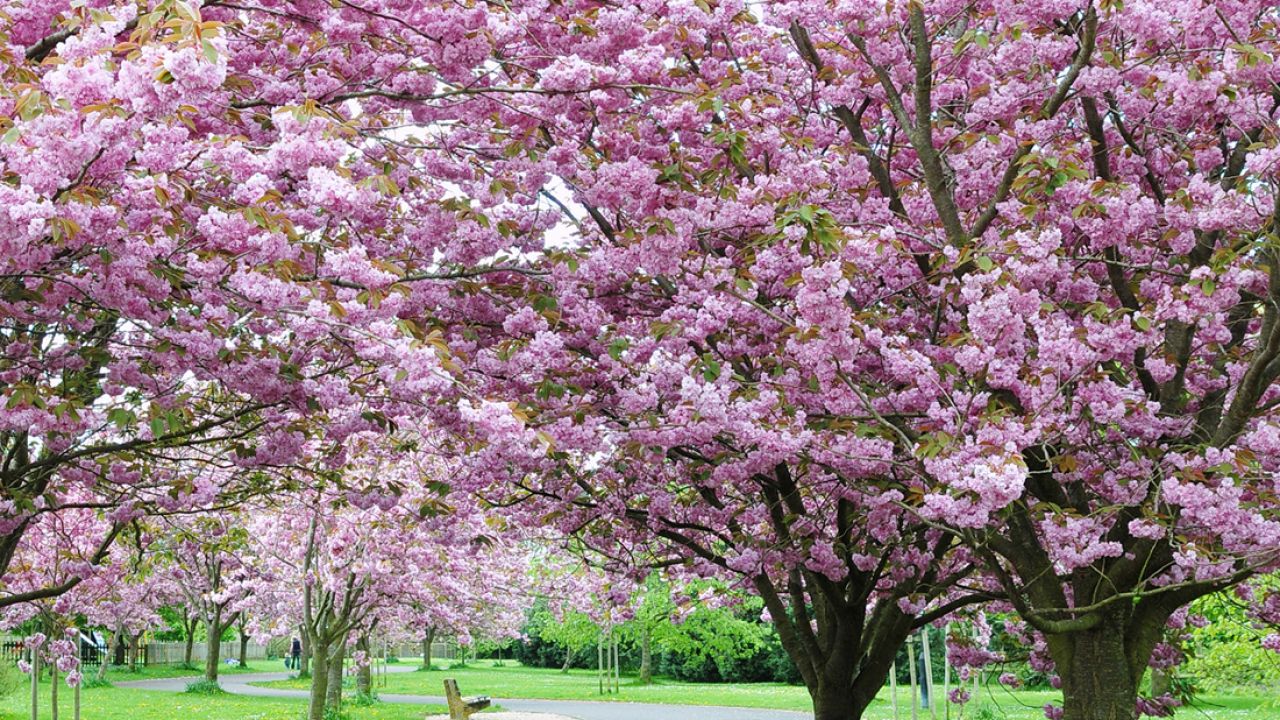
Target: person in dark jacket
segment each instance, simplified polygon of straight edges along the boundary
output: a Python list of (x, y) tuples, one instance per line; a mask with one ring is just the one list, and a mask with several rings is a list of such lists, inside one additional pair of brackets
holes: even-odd
[(291, 641), (290, 649), (288, 659), (290, 662), (286, 664), (290, 669), (299, 670), (302, 651), (301, 641), (295, 636)]

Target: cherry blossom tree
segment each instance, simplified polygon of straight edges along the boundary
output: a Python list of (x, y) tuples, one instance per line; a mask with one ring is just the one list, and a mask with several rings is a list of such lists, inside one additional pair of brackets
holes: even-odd
[[(449, 242), (446, 227), (479, 226), (442, 209), (438, 183), (411, 175), (412, 161), (361, 139), (386, 125), (384, 94), (417, 93), (429, 104), (437, 72), (459, 83), (487, 57), (485, 43), (445, 44), (430, 27), (460, 38), (482, 15), (445, 3), (422, 3), (414, 17), (391, 17), (379, 10), (268, 2), (261, 7), (219, 2), (117, 0), (93, 5), (5, 0), (1, 24), (0, 171), (5, 216), (0, 246), (0, 472), (3, 478), (0, 579), (25, 533), (39, 517), (68, 503), (91, 502), (105, 509), (133, 505), (137, 485), (173, 481), (147, 470), (157, 458), (270, 466), (294, 461), (309, 432), (306, 418), (356, 403), (365, 414), (325, 427), (335, 435), (385, 425), (386, 373), (414, 403), (439, 379), (437, 353), (425, 343), (415, 348), (397, 320), (397, 300), (363, 288), (392, 279), (429, 283), (458, 276), (453, 266), (490, 255), (474, 237), (463, 254), (438, 258), (433, 245)], [(61, 584), (0, 599), (3, 605), (65, 592)]]
[[(895, 650), (914, 628), (996, 595), (1016, 608), (1061, 680), (1067, 719), (1129, 718), (1165, 626), (1186, 603), (1275, 567), (1280, 544), (1275, 481), (1280, 340), (1277, 277), (1277, 9), (1263, 0), (1006, 2), (657, 0), (496, 3), (159, 3), (12, 3), (3, 25), (3, 248), (0, 293), (2, 572), (32, 525), (93, 488), (95, 505), (139, 511), (127, 495), (138, 483), (179, 484), (151, 470), (155, 458), (233, 456), (238, 464), (284, 465), (355, 434), (419, 427), (459, 469), (449, 481), (514, 508), (517, 521), (575, 535), (619, 565), (666, 565), (743, 584), (761, 595), (824, 720), (858, 716), (882, 684)], [(347, 457), (297, 477), (305, 522), (288, 527), (297, 548), (362, 542), (336, 481)], [(322, 568), (300, 557), (309, 606), (360, 573)], [(360, 503), (404, 494), (356, 491)]]
[[(745, 578), (763, 597), (824, 718), (855, 716), (883, 682), (892, 652), (914, 627), (964, 603), (1000, 594), (1020, 612), (1062, 681), (1067, 719), (1133, 717), (1139, 687), (1169, 619), (1190, 601), (1276, 566), (1279, 534), (1274, 478), (1279, 334), (1275, 331), (1276, 135), (1276, 8), (1253, 0), (1223, 3), (838, 3), (799, 1), (747, 7), (746, 3), (563, 5), (542, 15), (543, 61), (502, 67), (512, 81), (556, 93), (513, 97), (503, 125), (521, 140), (508, 156), (472, 155), (509, 193), (561, 213), (572, 240), (545, 255), (547, 275), (528, 279), (523, 297), (501, 294), (443, 335), (451, 349), (467, 348), (469, 380), (483, 397), (459, 401), (459, 422), (477, 427), (476, 473), (516, 485), (534, 523), (549, 517), (611, 551)], [(455, 130), (477, 142), (488, 125)]]
[(211, 511), (160, 522), (157, 533), (161, 538), (154, 550), (164, 554), (163, 565), (175, 587), (179, 587), (185, 609), (200, 619), (206, 630), (205, 681), (217, 682), (221, 658), (221, 645), (224, 634), (241, 620), (240, 603), (251, 590), (254, 569), (242, 557), (249, 544), (248, 530), (242, 514)]

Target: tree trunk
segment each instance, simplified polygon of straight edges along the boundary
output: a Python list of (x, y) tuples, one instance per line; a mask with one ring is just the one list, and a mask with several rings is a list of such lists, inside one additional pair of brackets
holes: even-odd
[(642, 627), (641, 636), (641, 662), (639, 670), (639, 683), (647, 685), (652, 683), (651, 633), (650, 627), (646, 624)]
[(1132, 720), (1136, 715), (1137, 688), (1127, 657), (1123, 629), (1104, 622), (1098, 629), (1074, 633), (1066, 640), (1070, 645), (1070, 659), (1061, 675), (1063, 685), (1064, 707), (1064, 720)]
[(434, 628), (430, 628), (425, 633), (422, 640), (422, 658), (423, 656), (422, 667), (423, 670), (430, 670), (432, 662), (432, 646), (436, 632)]
[(811, 691), (814, 708), (814, 720), (853, 720), (861, 716), (863, 709), (858, 707), (854, 697), (847, 688), (837, 685), (824, 683), (815, 691)]
[(308, 715), (308, 720), (324, 720), (329, 678), (328, 667), (328, 652), (322, 648), (314, 648), (315, 652), (313, 657), (314, 663), (312, 670)]
[(185, 641), (184, 656), (184, 665), (189, 666), (193, 665), (194, 643), (194, 638), (192, 635), (188, 635)]
[(131, 636), (130, 641), (130, 652), (129, 663), (131, 671), (136, 672), (140, 653), (140, 644), (142, 633), (136, 633)]
[(356, 686), (357, 695), (370, 696), (372, 693), (372, 680), (369, 659), (370, 647), (367, 636), (361, 636), (357, 644), (358, 649), (363, 652), (366, 662), (357, 667)]
[(334, 645), (330, 651), (329, 664), (327, 670), (329, 674), (326, 701), (327, 706), (335, 710), (340, 709), (342, 700), (344, 662), (346, 647), (345, 638), (340, 638)]
[(311, 643), (307, 632), (303, 631), (300, 635), (301, 653), (299, 660), (298, 671), (298, 679), (304, 679), (310, 677)]
[(249, 639), (242, 629), (240, 632), (240, 636), (238, 666), (241, 668), (248, 668), (247, 657), (247, 647)]
[(100, 661), (96, 677), (99, 682), (103, 682), (105, 679), (107, 668), (111, 660), (110, 654), (112, 645), (121, 632), (118, 628), (107, 640), (106, 647), (99, 652), (100, 657)]
[(567, 674), (570, 668), (574, 654), (574, 651), (570, 648), (566, 647), (565, 654), (565, 659), (561, 671), (562, 674)]
[(216, 683), (218, 679), (221, 646), (222, 612), (219, 608), (207, 624), (208, 635), (207, 644), (207, 650), (205, 666), (205, 681)]

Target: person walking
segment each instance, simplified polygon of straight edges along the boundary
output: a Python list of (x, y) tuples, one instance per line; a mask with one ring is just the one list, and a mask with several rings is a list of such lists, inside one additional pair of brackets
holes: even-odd
[(302, 651), (301, 640), (295, 636), (291, 641), (289, 657), (291, 661), (291, 669), (300, 670), (300, 662)]

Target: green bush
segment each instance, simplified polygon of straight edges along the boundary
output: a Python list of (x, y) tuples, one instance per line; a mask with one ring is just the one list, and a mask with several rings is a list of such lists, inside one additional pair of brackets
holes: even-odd
[(200, 680), (187, 685), (185, 692), (189, 694), (206, 695), (217, 695), (226, 693), (216, 681), (204, 680)]
[(359, 707), (368, 707), (376, 704), (380, 702), (376, 695), (372, 693), (356, 693), (351, 701), (354, 706)]
[(16, 665), (8, 662), (0, 662), (0, 697), (7, 696), (14, 693), (17, 689), (25, 685), (27, 676), (18, 669)]
[(1198, 689), (1216, 692), (1227, 692), (1239, 690), (1254, 691), (1270, 689), (1280, 683), (1280, 665), (1273, 654), (1257, 646), (1242, 642), (1210, 644), (1200, 649), (1197, 655), (1189, 660), (1180, 672), (1195, 679)]
[(82, 683), (82, 688), (87, 689), (113, 687), (113, 684), (105, 678), (98, 678), (96, 674), (86, 675)]

